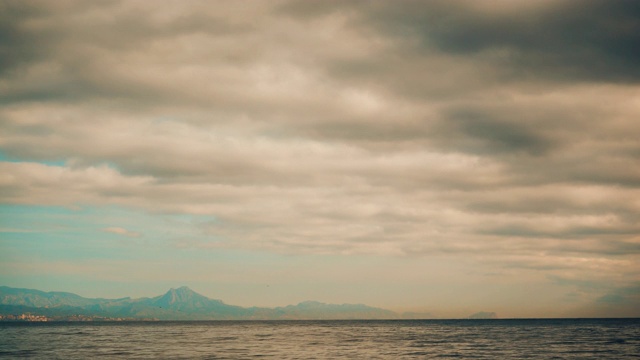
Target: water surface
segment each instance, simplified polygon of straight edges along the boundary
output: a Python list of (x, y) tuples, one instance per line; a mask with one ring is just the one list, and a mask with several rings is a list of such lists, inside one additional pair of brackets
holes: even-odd
[(65, 359), (108, 358), (143, 359), (159, 358), (182, 359), (333, 359), (337, 358), (362, 359), (462, 358), (477, 359), (615, 359), (640, 358), (640, 319), (564, 319), (560, 320), (466, 320), (374, 321), (223, 321), (201, 322), (120, 322), (90, 323), (68, 322), (46, 323), (0, 323), (0, 358)]

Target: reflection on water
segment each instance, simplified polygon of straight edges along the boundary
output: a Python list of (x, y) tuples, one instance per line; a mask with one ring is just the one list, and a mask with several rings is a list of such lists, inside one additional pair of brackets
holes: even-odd
[(611, 359), (638, 358), (640, 354), (640, 319), (588, 319), (582, 320), (424, 320), (418, 321), (273, 321), (239, 322), (154, 322), (108, 323), (0, 323), (0, 358), (83, 359), (94, 357), (111, 358), (155, 358), (244, 359), (257, 357), (279, 359), (332, 359), (337, 358), (360, 359), (444, 358), (511, 359)]

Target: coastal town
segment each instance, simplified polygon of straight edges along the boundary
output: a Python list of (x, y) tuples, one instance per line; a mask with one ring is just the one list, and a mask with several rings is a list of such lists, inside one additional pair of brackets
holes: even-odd
[(45, 316), (41, 315), (35, 315), (28, 313), (24, 313), (26, 314), (14, 315), (1, 315), (0, 313), (0, 321), (17, 321), (38, 322), (46, 322), (51, 321), (51, 319)]
[(138, 319), (119, 317), (106, 317), (96, 316), (80, 315), (58, 316), (53, 317), (28, 313), (24, 313), (20, 314), (0, 314), (0, 322), (53, 322), (57, 321), (68, 322), (82, 322), (105, 321), (111, 322), (114, 321), (153, 321), (158, 319)]

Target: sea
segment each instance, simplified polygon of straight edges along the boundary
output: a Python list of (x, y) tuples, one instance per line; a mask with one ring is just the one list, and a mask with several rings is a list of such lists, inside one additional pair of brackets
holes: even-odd
[(431, 359), (441, 358), (482, 359), (635, 359), (640, 358), (640, 319), (541, 319), (511, 320), (494, 319), (490, 320), (413, 320), (311, 321), (219, 321), (107, 322), (0, 322), (0, 358), (65, 359), (253, 359)]

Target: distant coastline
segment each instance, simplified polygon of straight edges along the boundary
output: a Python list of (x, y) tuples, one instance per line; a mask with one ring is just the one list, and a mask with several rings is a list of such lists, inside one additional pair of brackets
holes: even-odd
[(259, 307), (242, 307), (227, 304), (220, 300), (212, 299), (197, 293), (187, 287), (173, 288), (162, 295), (154, 297), (133, 299), (128, 297), (119, 299), (85, 298), (72, 293), (62, 292), (46, 292), (38, 290), (15, 288), (0, 285), (0, 321), (150, 321), (173, 320), (326, 320), (349, 319), (398, 319), (409, 314), (418, 317), (418, 313), (399, 314), (392, 311), (360, 304), (328, 304), (315, 301), (307, 301), (294, 305), (273, 308)]

